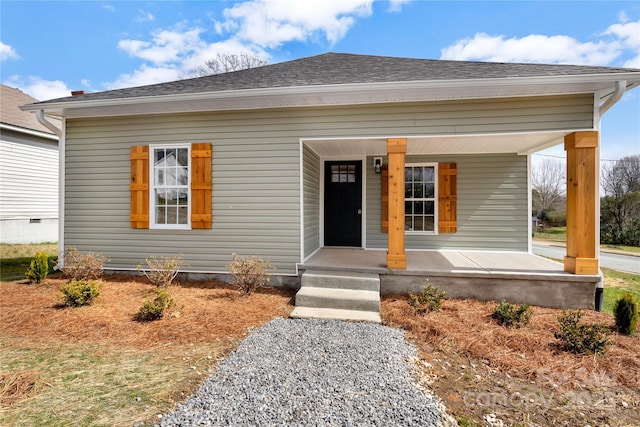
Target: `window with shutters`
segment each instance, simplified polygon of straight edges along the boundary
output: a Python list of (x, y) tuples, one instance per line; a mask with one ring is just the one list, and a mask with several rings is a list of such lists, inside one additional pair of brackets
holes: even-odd
[(190, 182), (190, 144), (183, 145), (159, 146), (150, 145), (150, 167), (151, 171), (150, 178), (150, 228), (190, 229), (190, 211), (191, 199), (189, 194)]
[(409, 233), (436, 233), (437, 215), (437, 181), (438, 172), (436, 163), (405, 164), (405, 231)]

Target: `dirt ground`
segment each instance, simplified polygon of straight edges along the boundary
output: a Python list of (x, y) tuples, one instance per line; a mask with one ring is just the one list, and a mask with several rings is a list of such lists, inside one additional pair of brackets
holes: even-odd
[[(405, 329), (408, 337), (419, 349), (418, 371), (421, 382), (433, 390), (462, 426), (543, 426), (556, 425), (579, 426), (640, 426), (640, 336), (628, 337), (612, 333), (611, 338), (614, 343), (604, 356), (579, 356), (562, 351), (553, 335), (561, 310), (533, 307), (534, 313), (530, 326), (523, 329), (506, 329), (490, 319), (494, 304), (469, 300), (446, 300), (439, 312), (416, 317), (404, 296), (386, 296), (382, 302), (382, 314), (385, 324)], [(230, 349), (253, 329), (275, 317), (288, 315), (293, 307), (292, 292), (266, 287), (248, 298), (242, 298), (233, 287), (217, 281), (185, 282), (169, 288), (177, 303), (162, 320), (142, 323), (132, 320), (152, 286), (141, 278), (128, 276), (106, 276), (101, 287), (101, 295), (94, 305), (78, 309), (61, 308), (59, 287), (64, 281), (54, 277), (38, 285), (28, 285), (23, 282), (0, 283), (0, 337), (18, 337), (43, 343), (96, 343), (125, 348), (152, 349), (175, 345), (185, 346), (225, 342)], [(38, 387), (28, 372), (22, 372), (23, 378), (16, 381), (12, 401), (20, 401), (20, 393), (29, 393)], [(605, 313), (585, 312), (583, 322), (602, 322), (613, 327), (613, 316)], [(175, 395), (177, 401), (199, 384), (191, 384)]]

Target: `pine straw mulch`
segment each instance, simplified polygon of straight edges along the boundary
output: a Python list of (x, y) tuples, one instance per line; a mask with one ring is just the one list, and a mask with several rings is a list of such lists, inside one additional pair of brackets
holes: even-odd
[(260, 326), (275, 317), (288, 315), (292, 309), (292, 292), (272, 287), (262, 288), (247, 297), (241, 297), (234, 287), (219, 281), (187, 281), (170, 286), (168, 290), (175, 301), (175, 306), (168, 311), (163, 319), (151, 322), (138, 322), (133, 319), (153, 287), (143, 278), (123, 275), (108, 275), (103, 278), (100, 287), (100, 295), (91, 306), (69, 309), (61, 305), (61, 294), (58, 288), (67, 281), (56, 278), (48, 278), (39, 285), (27, 285), (23, 282), (0, 283), (0, 335), (35, 338), (53, 342), (60, 341), (98, 343), (143, 349), (169, 344), (197, 344), (228, 340), (236, 341), (246, 336), (251, 329)]
[[(640, 336), (624, 336), (614, 332), (615, 321), (611, 314), (583, 310), (582, 323), (602, 323), (611, 327), (611, 343), (605, 355), (583, 356), (563, 351), (553, 332), (558, 329), (557, 319), (563, 310), (532, 306), (533, 315), (529, 326), (521, 329), (507, 328), (499, 325), (491, 316), (497, 303), (472, 300), (446, 299), (440, 311), (416, 316), (406, 296), (390, 295), (383, 298), (381, 306), (384, 322), (390, 326), (404, 328), (410, 340), (416, 344), (427, 367), (428, 381), (440, 396), (448, 408), (453, 407), (454, 412), (474, 414), (480, 420), (492, 405), (475, 405), (478, 396), (482, 393), (495, 397), (501, 393), (507, 396), (493, 409), (512, 421), (519, 419), (527, 425), (572, 425), (590, 420), (611, 425), (640, 425)], [(607, 408), (613, 410), (594, 414), (592, 409), (573, 405), (565, 399), (585, 391), (598, 392), (584, 395), (604, 397)], [(527, 409), (514, 403), (511, 394), (533, 396)], [(555, 398), (561, 409), (548, 407)], [(607, 396), (613, 398), (617, 402), (606, 402)], [(520, 406), (509, 413), (509, 406)], [(633, 423), (625, 424), (628, 415)], [(546, 393), (546, 401), (541, 397), (535, 397)], [(524, 415), (525, 409), (533, 412)]]

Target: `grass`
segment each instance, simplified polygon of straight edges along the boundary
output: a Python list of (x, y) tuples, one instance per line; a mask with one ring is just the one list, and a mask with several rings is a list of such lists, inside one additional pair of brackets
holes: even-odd
[(2, 372), (35, 372), (37, 386), (26, 399), (0, 412), (0, 425), (26, 425), (51, 426), (77, 425), (90, 426), (130, 426), (137, 422), (142, 422), (170, 409), (176, 396), (186, 385), (199, 383), (205, 375), (210, 374), (219, 358), (229, 350), (229, 345), (221, 343), (194, 346), (140, 350), (135, 350), (95, 344), (60, 343), (52, 345), (13, 337), (0, 339), (2, 349)]
[(603, 308), (604, 312), (612, 312), (616, 301), (625, 293), (631, 293), (637, 302), (640, 302), (640, 275), (629, 273), (621, 272), (614, 270), (602, 268), (605, 282), (605, 286)]
[(547, 241), (560, 242), (566, 242), (566, 227), (549, 227), (540, 232), (535, 232), (534, 238)]
[(29, 267), (31, 260), (37, 252), (44, 252), (49, 255), (50, 267), (50, 273), (53, 273), (53, 261), (57, 260), (58, 252), (58, 243), (43, 243), (41, 244), (0, 244), (0, 281), (12, 281), (24, 279), (26, 271)]

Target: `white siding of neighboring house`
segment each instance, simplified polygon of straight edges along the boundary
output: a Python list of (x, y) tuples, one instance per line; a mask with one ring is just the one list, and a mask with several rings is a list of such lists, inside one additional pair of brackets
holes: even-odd
[[(318, 246), (319, 191), (319, 158), (308, 150), (302, 157), (305, 172), (301, 183), (301, 139), (312, 138), (366, 137), (515, 132), (593, 128), (593, 95), (573, 95), (560, 97), (377, 105), (156, 115), (66, 120), (66, 208), (65, 245), (104, 253), (110, 260), (107, 267), (117, 269), (132, 269), (150, 255), (164, 256), (183, 254), (190, 271), (224, 272), (233, 254), (266, 256), (276, 266), (278, 274), (294, 274), (300, 258), (301, 240), (305, 242), (305, 256)], [(151, 230), (130, 228), (130, 147), (137, 145), (212, 142), (212, 228), (208, 230)], [(459, 201), (460, 209), (469, 219), (459, 217), (461, 232), (452, 237), (437, 237), (438, 247), (483, 247), (485, 241), (492, 241), (490, 248), (525, 249), (528, 236), (515, 223), (522, 216), (522, 227), (527, 227), (529, 215), (526, 205), (526, 158), (516, 156), (488, 157), (495, 165), (451, 158), (459, 163), (461, 194), (475, 194), (491, 197), (486, 202), (479, 199)], [(484, 216), (494, 211), (505, 205), (512, 213), (507, 232), (491, 235), (493, 225)], [(371, 223), (367, 231), (367, 247), (383, 246), (382, 236), (375, 236), (370, 228), (379, 226), (374, 218), (366, 218)], [(474, 182), (487, 177), (486, 188), (474, 189)], [(419, 246), (420, 242), (413, 238), (407, 239), (409, 247)], [(305, 200), (301, 210), (301, 185)], [(514, 192), (501, 194), (505, 188), (512, 188)], [(451, 156), (443, 157), (435, 161), (448, 161)], [(300, 229), (301, 221), (305, 226), (303, 236)]]
[(0, 242), (14, 244), (53, 242), (58, 241), (58, 147), (57, 142), (9, 131), (3, 131), (0, 140)]

